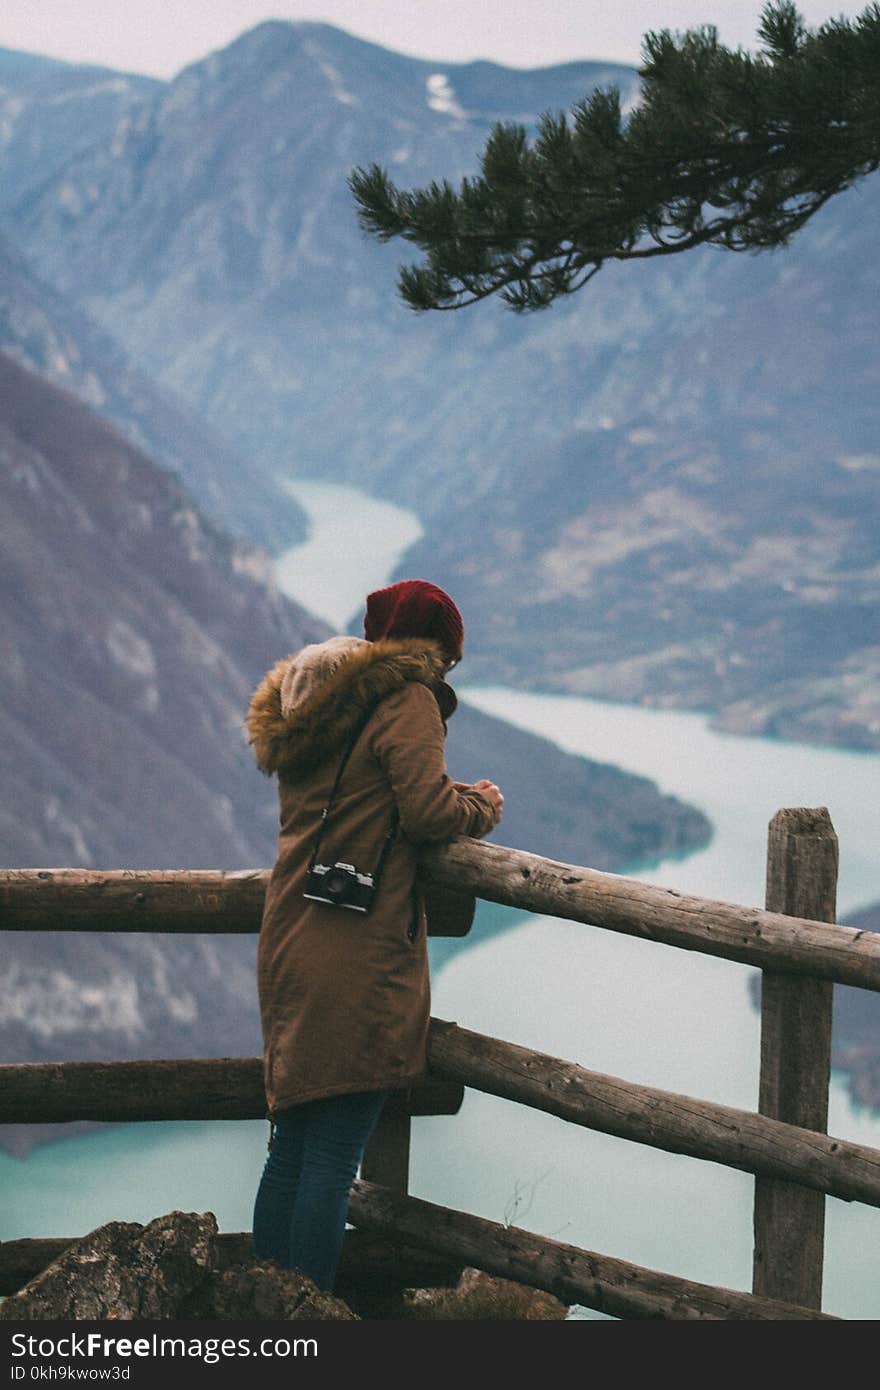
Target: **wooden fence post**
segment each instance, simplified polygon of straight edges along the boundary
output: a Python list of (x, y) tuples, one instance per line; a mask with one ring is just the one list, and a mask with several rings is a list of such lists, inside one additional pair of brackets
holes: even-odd
[[(761, 1048), (759, 1113), (823, 1133), (827, 1132), (831, 1047), (833, 983), (829, 982), (763, 970), (761, 984)], [(820, 1310), (822, 1297), (825, 1195), (778, 1178), (755, 1178), (753, 1292)], [(833, 923), (836, 919), (838, 840), (826, 807), (814, 809), (790, 808), (780, 809), (769, 823), (765, 908), (771, 911)]]
[(360, 1176), (363, 1180), (376, 1183), (400, 1194), (408, 1194), (411, 1117), (407, 1110), (393, 1103), (393, 1098), (388, 1099), (366, 1147), (360, 1169)]

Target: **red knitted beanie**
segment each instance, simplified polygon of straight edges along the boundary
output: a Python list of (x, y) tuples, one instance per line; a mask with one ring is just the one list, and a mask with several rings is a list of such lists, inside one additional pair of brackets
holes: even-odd
[(363, 632), (367, 640), (375, 641), (387, 638), (427, 637), (436, 639), (450, 658), (459, 661), (463, 652), (464, 628), (460, 611), (447, 593), (431, 582), (419, 579), (401, 581), (367, 595)]

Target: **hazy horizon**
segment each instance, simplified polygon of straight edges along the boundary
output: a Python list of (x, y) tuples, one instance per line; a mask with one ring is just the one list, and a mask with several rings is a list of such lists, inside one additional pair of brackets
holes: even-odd
[[(430, 5), (391, 0), (283, 0), (267, 5), (261, 0), (189, 0), (184, 8), (175, 0), (94, 0), (82, 0), (73, 8), (67, 0), (6, 0), (0, 20), (0, 47), (78, 63), (87, 63), (168, 79), (267, 19), (308, 20), (330, 24), (355, 36), (408, 55), (444, 64), (486, 60), (510, 67), (530, 68), (593, 60), (639, 65), (642, 36), (652, 28), (681, 30), (714, 23), (725, 45), (754, 48), (762, 4), (728, 0), (639, 0), (611, 7), (599, 0), (513, 0), (487, 0), (477, 9), (470, 0), (435, 0)], [(852, 17), (864, 11), (865, 5), (832, 10), (826, 0), (804, 0), (798, 7), (810, 27), (842, 14)]]

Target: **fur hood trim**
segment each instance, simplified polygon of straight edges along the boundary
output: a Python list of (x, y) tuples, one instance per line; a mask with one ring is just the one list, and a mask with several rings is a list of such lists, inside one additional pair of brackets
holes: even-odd
[(303, 776), (342, 748), (361, 718), (387, 695), (416, 680), (434, 692), (445, 724), (458, 703), (454, 691), (442, 678), (447, 657), (437, 640), (421, 638), (384, 639), (374, 642), (351, 636), (339, 636), (306, 647), (283, 659), (268, 671), (252, 697), (246, 721), (249, 744), (253, 745), (258, 766), (267, 775)]

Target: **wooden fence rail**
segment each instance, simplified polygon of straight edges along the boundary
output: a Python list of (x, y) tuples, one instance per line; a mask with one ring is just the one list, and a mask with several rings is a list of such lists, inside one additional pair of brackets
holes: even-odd
[[(746, 1111), (633, 1083), (433, 1018), (427, 1046), (432, 1080), (417, 1089), (406, 1110), (398, 1097), (399, 1113), (457, 1114), (465, 1086), (524, 1104), (588, 1128), (653, 1147), (716, 1162), (748, 1172), (779, 1178), (845, 1200), (880, 1206), (880, 1151)], [(265, 1116), (262, 1066), (259, 1058), (15, 1064), (0, 1066), (0, 1123), (68, 1121), (75, 1118), (106, 1121), (259, 1119)]]
[[(94, 1062), (0, 1064), (0, 1123), (63, 1123), (78, 1119), (115, 1123), (164, 1120), (255, 1120), (267, 1117), (261, 1058), (159, 1059)], [(437, 1078), (414, 1088), (408, 1100), (403, 1092), (394, 1092), (388, 1102), (389, 1113), (405, 1107), (408, 1114), (456, 1114), (462, 1105), (463, 1085)]]
[(811, 976), (880, 991), (880, 935), (692, 895), (584, 867), (567, 865), (506, 847), (460, 839), (443, 848), (426, 851), (420, 859), (422, 871), (438, 884), (452, 884), (491, 900), (533, 912), (587, 923), (620, 933), (786, 973)]
[[(563, 918), (780, 972), (810, 976), (880, 992), (880, 936), (837, 925), (681, 893), (623, 876), (559, 862), (503, 846), (462, 838), (422, 853), (419, 866), (426, 881), (536, 913)], [(258, 932), (268, 872), (33, 870), (0, 870), (0, 930), (208, 932), (243, 933)]]
[(350, 1214), (359, 1228), (394, 1236), (477, 1265), (491, 1273), (552, 1292), (567, 1304), (578, 1303), (619, 1318), (682, 1320), (799, 1320), (828, 1318), (819, 1311), (743, 1292), (699, 1283), (610, 1257), (381, 1188), (357, 1179), (352, 1188)]
[[(353, 1186), (349, 1211), (357, 1230), (346, 1232), (340, 1269), (340, 1282), (371, 1288), (385, 1284), (397, 1292), (402, 1288), (455, 1283), (464, 1265), (475, 1265), (507, 1278), (556, 1293), (565, 1303), (575, 1302), (622, 1318), (792, 1320), (827, 1318), (814, 1310), (734, 1290), (713, 1287), (592, 1252), (397, 1193), (360, 1179)], [(0, 1296), (16, 1292), (70, 1246), (71, 1237), (0, 1241)], [(223, 1232), (217, 1238), (218, 1255), (224, 1265), (248, 1260), (253, 1248), (250, 1232)]]

